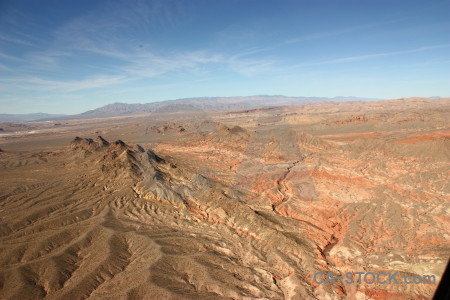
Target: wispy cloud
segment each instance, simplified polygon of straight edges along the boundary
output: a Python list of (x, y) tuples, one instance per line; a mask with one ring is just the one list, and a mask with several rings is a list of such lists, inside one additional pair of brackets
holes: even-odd
[(213, 64), (220, 64), (225, 59), (219, 54), (211, 53), (205, 50), (197, 51), (190, 51), (172, 54), (170, 55), (158, 55), (150, 51), (141, 50), (137, 51), (129, 50), (131, 51), (122, 51), (116, 50), (112, 52), (108, 50), (104, 51), (98, 48), (92, 51), (98, 54), (122, 60), (121, 66), (116, 67), (114, 71), (129, 77), (142, 78), (151, 78), (166, 74), (173, 72), (186, 72), (194, 73), (206, 66), (210, 66)]
[(255, 74), (259, 72), (267, 71), (269, 66), (274, 64), (274, 60), (262, 59), (257, 59), (252, 56), (262, 52), (271, 50), (273, 48), (262, 48), (246, 50), (233, 54), (220, 53), (214, 50), (204, 49), (189, 51), (174, 51), (171, 53), (158, 54), (152, 51), (129, 46), (117, 40), (104, 41), (103, 39), (97, 39), (82, 37), (78, 45), (83, 45), (82, 47), (76, 46), (71, 51), (80, 51), (111, 58), (120, 61), (120, 67), (115, 66), (114, 71), (133, 76), (144, 77), (150, 78), (176, 71), (184, 73), (204, 73), (206, 69), (213, 68), (227, 68), (242, 74), (249, 75)]
[(83, 90), (101, 88), (124, 82), (125, 78), (122, 76), (96, 76), (78, 80), (49, 80), (36, 77), (20, 78), (8, 78), (0, 80), (0, 89), (4, 91), (13, 88), (18, 88), (25, 90), (48, 92), (77, 92)]
[(34, 47), (35, 45), (32, 43), (28, 41), (14, 37), (9, 36), (1, 34), (0, 35), (0, 40), (5, 41), (11, 43), (19, 44), (21, 45), (30, 46)]
[(443, 83), (450, 83), (450, 78), (440, 78), (440, 79), (422, 80), (403, 80), (398, 83), (404, 84), (411, 85), (433, 85)]
[[(194, 8), (182, 1), (174, 0), (169, 5), (163, 0), (147, 1), (135, 0), (132, 5), (125, 1), (107, 2), (95, 9), (71, 19), (57, 28), (51, 30), (46, 36), (48, 40), (43, 43), (45, 47), (39, 51), (29, 51), (19, 56), (14, 56), (10, 53), (0, 54), (0, 59), (5, 59), (4, 66), (10, 66), (5, 60), (16, 61), (16, 71), (9, 74), (10, 79), (19, 74), (33, 74), (42, 79), (41, 86), (46, 80), (57, 86), (54, 80), (58, 72), (67, 67), (76, 69), (81, 79), (89, 74), (99, 77), (120, 76), (129, 81), (161, 77), (169, 78), (194, 75), (200, 76), (220, 70), (229, 71), (248, 76), (268, 71), (275, 63), (275, 59), (257, 58), (258, 54), (271, 49), (258, 48), (232, 53), (224, 49), (204, 46), (199, 48), (179, 46), (179, 48), (173, 47), (155, 47), (152, 43), (158, 44), (153, 38), (168, 30), (179, 29), (193, 18), (184, 11)], [(23, 44), (32, 44), (21, 36), (15, 37), (0, 35), (0, 39)], [(81, 65), (87, 66), (85, 74)], [(73, 66), (78, 61), (79, 65)]]
[(21, 58), (16, 56), (10, 55), (3, 53), (0, 52), (0, 58), (3, 59), (11, 61), (14, 61), (25, 62), (25, 60)]
[(48, 50), (26, 52), (26, 53), (19, 56), (2, 53), (0, 53), (0, 61), (5, 65), (13, 65), (14, 63), (14, 68), (8, 68), (15, 73), (23, 72), (24, 73), (34, 72), (47, 73), (50, 71), (61, 69), (62, 67), (61, 58), (73, 56), (73, 54), (69, 52), (55, 49), (46, 49)]
[(294, 68), (312, 66), (316, 66), (333, 64), (344, 63), (348, 63), (377, 58), (382, 57), (401, 55), (407, 54), (427, 51), (437, 49), (446, 48), (450, 47), (450, 44), (444, 44), (442, 45), (436, 45), (426, 46), (418, 48), (406, 50), (376, 53), (370, 54), (353, 56), (326, 60), (307, 62), (299, 64), (292, 66)]
[(284, 42), (286, 44), (292, 44), (316, 39), (327, 38), (356, 32), (374, 28), (386, 25), (393, 23), (398, 22), (398, 19), (393, 21), (383, 22), (366, 24), (350, 27), (333, 30), (323, 32), (319, 32), (305, 35), (289, 39)]
[(51, 70), (60, 69), (61, 67), (61, 58), (73, 56), (73, 54), (69, 52), (56, 49), (48, 49), (48, 50), (32, 52), (26, 55), (25, 58), (27, 62), (27, 68), (37, 70), (43, 70), (47, 71)]
[(10, 68), (9, 67), (5, 65), (0, 63), (0, 70), (10, 71), (12, 69)]

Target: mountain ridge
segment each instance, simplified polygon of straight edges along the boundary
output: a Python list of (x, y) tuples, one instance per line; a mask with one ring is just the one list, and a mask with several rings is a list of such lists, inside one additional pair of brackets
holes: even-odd
[(147, 103), (142, 104), (140, 103), (128, 104), (130, 103), (117, 102), (100, 107), (96, 109), (87, 111), (78, 115), (79, 116), (108, 115), (144, 112), (178, 112), (196, 110), (209, 110), (248, 109), (272, 106), (291, 105), (323, 102), (364, 101), (370, 101), (381, 100), (372, 98), (356, 97), (351, 96), (347, 97), (340, 96), (334, 97), (293, 97), (274, 95), (258, 95), (256, 96), (217, 97), (206, 97), (184, 98)]
[(68, 115), (62, 114), (53, 114), (38, 112), (40, 113), (19, 114), (0, 114), (0, 121), (3, 122), (16, 122), (33, 121), (45, 119), (55, 118), (59, 118), (67, 116)]
[(240, 109), (251, 109), (272, 106), (293, 105), (300, 104), (328, 102), (367, 101), (375, 101), (380, 99), (350, 96), (346, 97), (342, 96), (330, 97), (294, 97), (279, 95), (257, 95), (253, 96), (213, 97), (201, 97), (183, 98), (145, 103), (127, 103), (119, 101), (77, 114), (53, 114), (41, 113), (19, 114), (0, 114), (0, 122), (18, 122), (75, 119), (103, 117), (110, 117), (146, 113), (170, 113), (196, 111), (202, 110), (207, 111), (217, 111)]

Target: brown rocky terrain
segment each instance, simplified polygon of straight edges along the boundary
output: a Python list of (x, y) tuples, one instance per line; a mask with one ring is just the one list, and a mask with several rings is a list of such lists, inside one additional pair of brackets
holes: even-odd
[(384, 101), (310, 104), (229, 112), (146, 115), (84, 120), (69, 120), (62, 123), (37, 122), (20, 124), (0, 124), (6, 130), (0, 133), (0, 299), (381, 299), (431, 299), (437, 284), (386, 284), (348, 283), (340, 279), (334, 284), (316, 284), (313, 279), (316, 272), (343, 274), (347, 272), (397, 272), (401, 275), (435, 275), (438, 281), (450, 255), (450, 199), (449, 195), (450, 133), (450, 99), (436, 100), (412, 98)]

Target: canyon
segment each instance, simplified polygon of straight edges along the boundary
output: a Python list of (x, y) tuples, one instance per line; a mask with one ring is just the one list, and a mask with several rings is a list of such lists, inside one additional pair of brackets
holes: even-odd
[(196, 110), (68, 119), (54, 121), (6, 122), (0, 124), (0, 248), (0, 299), (359, 299), (431, 299), (438, 284), (348, 283), (340, 279), (335, 283), (318, 284), (314, 279), (315, 273), (398, 272), (399, 276), (432, 275), (439, 281), (448, 261), (450, 250), (450, 167), (450, 99), (407, 98), (381, 101), (309, 103), (236, 110), (208, 111)]

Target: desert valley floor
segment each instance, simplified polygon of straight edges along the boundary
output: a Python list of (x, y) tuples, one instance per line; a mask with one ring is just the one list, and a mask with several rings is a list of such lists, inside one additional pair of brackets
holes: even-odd
[(225, 112), (150, 114), (104, 118), (0, 124), (0, 299), (348, 299), (431, 299), (437, 284), (348, 284), (342, 279), (333, 284), (317, 284), (313, 279), (315, 272), (342, 274), (349, 272), (397, 272), (401, 274), (434, 275), (439, 279), (447, 263), (450, 251), (450, 121), (450, 99), (411, 98), (385, 101), (311, 104)]

